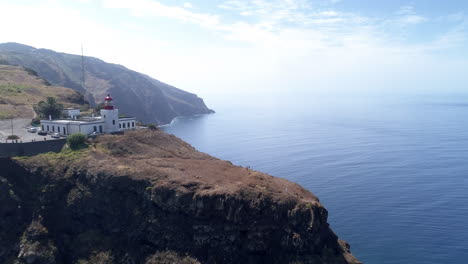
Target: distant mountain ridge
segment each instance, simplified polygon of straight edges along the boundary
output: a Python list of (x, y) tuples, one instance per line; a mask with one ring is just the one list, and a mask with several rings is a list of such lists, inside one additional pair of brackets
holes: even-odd
[(107, 93), (111, 93), (118, 108), (123, 114), (134, 116), (139, 120), (146, 123), (155, 123), (160, 125), (169, 123), (175, 118), (179, 116), (213, 113), (197, 95), (187, 92), (154, 79), (149, 76), (130, 70), (121, 65), (108, 63), (93, 57), (85, 57), (85, 74), (86, 84), (83, 90), (81, 83), (81, 56), (61, 53), (46, 49), (37, 49), (33, 47), (16, 43), (2, 43), (0, 47), (0, 61), (6, 62), (13, 65), (18, 65), (32, 69), (53, 85), (68, 87), (82, 93), (89, 102), (93, 105), (100, 103)]

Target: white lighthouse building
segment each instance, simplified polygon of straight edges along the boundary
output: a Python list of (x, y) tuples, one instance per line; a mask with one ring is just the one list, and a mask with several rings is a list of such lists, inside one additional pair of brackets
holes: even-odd
[(114, 107), (112, 103), (112, 98), (109, 93), (105, 99), (105, 103), (104, 108), (100, 110), (101, 118), (104, 121), (105, 131), (110, 131), (106, 133), (108, 133), (112, 132), (119, 131), (119, 113), (118, 109), (114, 109)]
[(100, 117), (89, 117), (77, 118), (73, 115), (70, 119), (48, 120), (41, 120), (41, 129), (46, 132), (57, 133), (61, 135), (67, 135), (75, 133), (91, 134), (95, 132), (98, 133), (111, 133), (126, 130), (136, 129), (136, 119), (133, 117), (119, 117), (119, 113), (118, 109), (114, 107), (112, 98), (109, 93), (104, 100), (105, 101), (104, 108), (100, 110)]

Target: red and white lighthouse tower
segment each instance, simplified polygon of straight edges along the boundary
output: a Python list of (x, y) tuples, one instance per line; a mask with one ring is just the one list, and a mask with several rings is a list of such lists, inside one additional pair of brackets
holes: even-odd
[(105, 104), (103, 109), (101, 109), (101, 118), (104, 122), (105, 124), (105, 132), (110, 133), (114, 132), (119, 131), (119, 116), (118, 109), (115, 109), (113, 104), (112, 102), (112, 98), (109, 93), (106, 98), (103, 100), (105, 100), (104, 104)]

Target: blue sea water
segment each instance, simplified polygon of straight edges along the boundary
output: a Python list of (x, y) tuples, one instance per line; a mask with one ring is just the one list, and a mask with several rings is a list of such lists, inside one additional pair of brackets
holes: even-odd
[(163, 129), (185, 140), (201, 151), (226, 160), (296, 182), (317, 195), (329, 212), (329, 223), (339, 237), (350, 243), (353, 254), (365, 263), (392, 264), (410, 263), (415, 264), (468, 263), (468, 94), (434, 95), (341, 96), (307, 96), (300, 98), (283, 98), (244, 100), (237, 98), (208, 102), (217, 114), (180, 118)]

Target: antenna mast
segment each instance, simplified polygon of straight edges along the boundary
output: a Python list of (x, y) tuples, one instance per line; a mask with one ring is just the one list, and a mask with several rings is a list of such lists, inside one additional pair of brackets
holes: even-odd
[(82, 73), (81, 80), (81, 86), (84, 92), (86, 93), (85, 84), (85, 74), (84, 61), (83, 44), (81, 44), (81, 69)]

